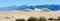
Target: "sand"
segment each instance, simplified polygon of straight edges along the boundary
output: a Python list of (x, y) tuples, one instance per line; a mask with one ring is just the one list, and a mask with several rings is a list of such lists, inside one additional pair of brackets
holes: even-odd
[[(42, 16), (46, 17), (46, 19), (51, 18), (51, 17), (57, 19), (60, 15), (60, 10), (58, 11), (35, 11), (37, 10), (33, 11), (25, 11), (15, 10), (17, 11), (14, 10), (12, 11), (0, 11), (0, 21), (14, 21), (18, 18), (23, 18), (27, 20), (29, 17), (33, 16), (38, 18)], [(10, 19), (5, 18), (7, 17), (10, 17)]]

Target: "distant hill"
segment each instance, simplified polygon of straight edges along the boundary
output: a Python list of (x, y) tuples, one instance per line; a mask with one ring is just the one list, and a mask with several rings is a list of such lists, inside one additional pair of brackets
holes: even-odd
[(34, 8), (47, 8), (54, 11), (56, 10), (60, 10), (60, 5), (41, 5), (31, 6), (23, 5), (21, 6), (14, 6), (4, 7), (0, 8), (0, 11), (5, 11), (16, 10), (22, 10), (27, 8), (30, 9), (34, 10)]

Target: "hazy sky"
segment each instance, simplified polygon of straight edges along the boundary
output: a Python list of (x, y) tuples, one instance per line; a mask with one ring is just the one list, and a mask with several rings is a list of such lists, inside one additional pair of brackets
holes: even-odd
[(18, 5), (16, 6), (23, 5), (47, 5), (48, 4), (49, 5), (54, 4), (58, 5), (56, 4), (60, 5), (60, 0), (0, 0), (0, 7), (12, 6), (15, 5), (13, 6)]

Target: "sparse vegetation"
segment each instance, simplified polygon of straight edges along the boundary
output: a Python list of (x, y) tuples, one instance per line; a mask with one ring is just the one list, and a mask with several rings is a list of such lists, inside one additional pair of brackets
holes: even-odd
[(17, 19), (14, 21), (25, 21), (25, 19)]
[(10, 17), (5, 17), (6, 19), (10, 19)]
[[(39, 19), (35, 17), (29, 17), (31, 18), (27, 19), (27, 21), (47, 21), (47, 19), (44, 17), (40, 17)], [(57, 18), (59, 19), (49, 18), (48, 20), (53, 21), (60, 21), (60, 17)], [(25, 19), (17, 19), (14, 21), (25, 21)], [(7, 16), (7, 18), (8, 18), (8, 17)]]
[(48, 20), (52, 20), (50, 21), (55, 20), (57, 20), (53, 18), (49, 18)]
[(47, 21), (45, 17), (40, 17), (39, 21)]
[(60, 17), (58, 17), (58, 20), (60, 20)]
[(27, 21), (38, 21), (38, 18), (34, 17), (30, 17)]

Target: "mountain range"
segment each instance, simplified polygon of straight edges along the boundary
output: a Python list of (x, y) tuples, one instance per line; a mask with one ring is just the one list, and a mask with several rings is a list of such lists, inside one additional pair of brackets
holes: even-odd
[(47, 8), (54, 11), (59, 10), (60, 10), (60, 5), (42, 5), (30, 6), (26, 5), (22, 5), (20, 6), (12, 6), (4, 7), (0, 8), (0, 11), (5, 11), (16, 10), (22, 10), (28, 8), (26, 9), (30, 9), (34, 10), (34, 8)]

